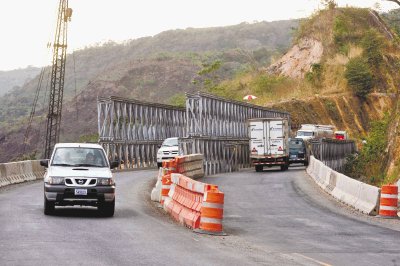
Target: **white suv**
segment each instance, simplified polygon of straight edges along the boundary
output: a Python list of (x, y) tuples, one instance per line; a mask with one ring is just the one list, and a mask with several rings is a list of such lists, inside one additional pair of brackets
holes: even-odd
[(169, 138), (165, 139), (158, 151), (157, 154), (157, 163), (158, 167), (162, 167), (162, 162), (163, 160), (172, 159), (179, 155), (179, 153), (178, 138), (176, 137), (172, 138)]
[(55, 206), (81, 205), (90, 206), (97, 206), (99, 211), (105, 216), (113, 216), (115, 207), (115, 184), (113, 175), (110, 169), (118, 167), (119, 163), (115, 162), (109, 163), (104, 150), (100, 145), (96, 144), (70, 143), (55, 144), (55, 146), (50, 160), (41, 160), (40, 165), (48, 168), (44, 177), (44, 212), (47, 216), (55, 211)]

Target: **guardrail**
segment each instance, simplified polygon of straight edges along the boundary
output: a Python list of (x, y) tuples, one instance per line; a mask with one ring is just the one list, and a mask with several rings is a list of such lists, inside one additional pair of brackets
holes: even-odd
[(320, 161), (311, 156), (309, 165), (307, 168), (307, 172), (322, 189), (340, 201), (362, 212), (370, 215), (378, 213), (379, 206), (380, 188), (370, 185), (364, 183), (346, 176), (333, 170)]
[(6, 163), (0, 164), (0, 187), (6, 186), (12, 184), (20, 183), (39, 179), (43, 179), (45, 171), (44, 167), (40, 166), (40, 160), (33, 160), (29, 161), (23, 161)]

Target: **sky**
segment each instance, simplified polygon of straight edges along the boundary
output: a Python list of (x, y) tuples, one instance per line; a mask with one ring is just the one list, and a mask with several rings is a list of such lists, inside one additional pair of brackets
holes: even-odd
[[(265, 0), (204, 0), (200, 1), (180, 0), (140, 0), (69, 0), (69, 5), (73, 10), (72, 20), (69, 24), (68, 33), (68, 53), (92, 45), (111, 40), (121, 42), (125, 40), (148, 36), (152, 36), (165, 30), (234, 25), (242, 22), (271, 21), (307, 17), (323, 6), (320, 0), (281, 0), (277, 1)], [(60, 0), (0, 0), (0, 71), (24, 68), (30, 65), (39, 67), (51, 64), (51, 50), (46, 47), (48, 42), (53, 42), (58, 4)], [(392, 2), (380, 0), (336, 0), (339, 6), (375, 7), (375, 3), (379, 3), (381, 11), (385, 11), (399, 7)]]

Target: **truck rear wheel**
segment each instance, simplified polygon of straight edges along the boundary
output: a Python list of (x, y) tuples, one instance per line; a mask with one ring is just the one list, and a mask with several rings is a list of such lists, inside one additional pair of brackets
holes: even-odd
[(263, 166), (261, 165), (256, 165), (255, 168), (256, 172), (262, 172), (263, 170)]
[(279, 166), (281, 167), (281, 171), (283, 171), (288, 170), (289, 166), (290, 165), (285, 165), (287, 164)]

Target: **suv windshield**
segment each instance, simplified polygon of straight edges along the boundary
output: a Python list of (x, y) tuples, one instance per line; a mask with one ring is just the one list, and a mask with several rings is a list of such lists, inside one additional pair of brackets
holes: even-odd
[(164, 147), (169, 147), (178, 146), (178, 139), (176, 138), (168, 138), (170, 139), (165, 139), (162, 145)]
[(108, 167), (103, 151), (100, 149), (95, 148), (73, 147), (58, 147), (55, 151), (51, 165), (54, 166), (71, 166), (75, 167), (79, 166), (94, 167)]

